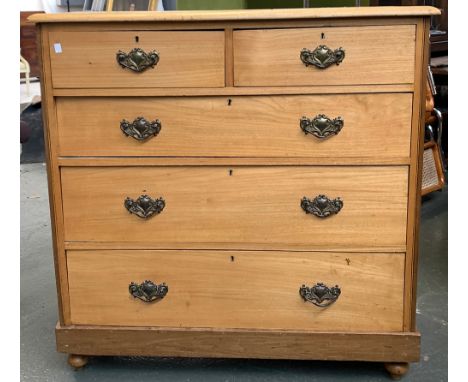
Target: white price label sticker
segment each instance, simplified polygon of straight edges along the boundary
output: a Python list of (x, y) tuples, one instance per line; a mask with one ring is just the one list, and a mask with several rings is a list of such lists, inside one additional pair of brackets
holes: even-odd
[(61, 43), (54, 43), (54, 49), (55, 53), (62, 53), (62, 50)]

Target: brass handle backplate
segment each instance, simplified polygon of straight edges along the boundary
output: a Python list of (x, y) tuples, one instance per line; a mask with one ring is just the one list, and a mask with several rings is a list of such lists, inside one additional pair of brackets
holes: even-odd
[(153, 199), (147, 195), (142, 195), (135, 200), (134, 200), (129, 197), (126, 198), (124, 202), (124, 207), (132, 214), (134, 214), (139, 217), (145, 219), (162, 212), (165, 206), (165, 202), (163, 198)]
[(160, 58), (159, 53), (154, 50), (147, 53), (141, 48), (134, 48), (128, 53), (119, 50), (116, 54), (116, 59), (119, 65), (120, 65), (124, 68), (127, 68), (135, 72), (142, 72), (149, 68), (153, 68), (158, 63)]
[(325, 139), (338, 134), (344, 126), (344, 122), (342, 118), (338, 117), (334, 119), (331, 119), (325, 115), (320, 114), (311, 119), (303, 116), (300, 121), (300, 127), (305, 134), (311, 134), (319, 139)]
[(153, 121), (149, 121), (142, 117), (137, 117), (132, 123), (124, 119), (120, 122), (120, 127), (122, 131), (127, 137), (131, 137), (139, 141), (144, 141), (151, 137), (158, 135), (162, 128), (161, 123), (158, 119)]
[(303, 63), (307, 66), (312, 65), (320, 69), (324, 69), (334, 64), (338, 65), (342, 62), (345, 57), (345, 51), (341, 47), (337, 49), (333, 50), (325, 45), (319, 45), (312, 51), (305, 48), (301, 50), (300, 54), (300, 58)]
[(301, 208), (308, 214), (312, 214), (320, 218), (325, 218), (337, 213), (341, 210), (343, 206), (343, 202), (340, 198), (330, 199), (324, 195), (318, 195), (312, 200), (308, 199), (307, 197), (303, 197), (301, 201)]
[(144, 282), (140, 284), (133, 282), (129, 283), (129, 293), (135, 298), (137, 298), (145, 302), (152, 302), (164, 298), (168, 292), (168, 286), (164, 283), (160, 284), (156, 284), (149, 280), (145, 280)]
[(341, 293), (341, 290), (338, 285), (330, 288), (322, 283), (318, 283), (311, 287), (304, 285), (300, 286), (299, 292), (300, 296), (307, 302), (310, 302), (315, 305), (319, 307), (326, 307), (332, 304), (337, 300)]

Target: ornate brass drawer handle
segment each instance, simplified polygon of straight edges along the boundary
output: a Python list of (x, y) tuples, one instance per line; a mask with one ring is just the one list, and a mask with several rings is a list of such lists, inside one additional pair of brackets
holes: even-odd
[(160, 284), (156, 284), (149, 280), (145, 280), (143, 283), (139, 284), (132, 282), (129, 285), (129, 293), (135, 298), (137, 298), (145, 302), (152, 302), (164, 298), (168, 292), (168, 286), (164, 283)]
[(303, 116), (300, 121), (300, 127), (305, 134), (311, 134), (317, 138), (321, 139), (325, 139), (331, 136), (336, 135), (340, 132), (344, 125), (344, 120), (340, 117), (333, 119), (331, 119), (324, 114), (320, 114), (311, 119)]
[(338, 285), (330, 288), (322, 283), (316, 283), (313, 287), (309, 287), (302, 285), (299, 290), (299, 294), (306, 302), (310, 302), (315, 305), (319, 307), (326, 307), (332, 304), (337, 300), (341, 293), (341, 290)]
[(134, 214), (141, 218), (145, 219), (162, 212), (165, 206), (165, 202), (163, 198), (153, 199), (147, 195), (141, 195), (138, 199), (134, 200), (128, 197), (125, 199), (124, 204), (125, 208), (132, 214)]
[(343, 202), (340, 198), (336, 198), (332, 200), (324, 195), (318, 195), (312, 200), (308, 199), (307, 197), (303, 197), (301, 201), (301, 208), (308, 214), (312, 214), (320, 218), (325, 218), (337, 213), (341, 210), (343, 206)]
[(306, 48), (302, 49), (300, 53), (300, 57), (305, 66), (313, 65), (314, 66), (321, 69), (324, 69), (334, 64), (338, 65), (342, 62), (345, 57), (345, 51), (341, 47), (337, 49), (333, 50), (325, 45), (320, 45), (312, 51)]
[(119, 50), (116, 55), (117, 62), (124, 68), (127, 68), (133, 71), (138, 72), (142, 72), (149, 68), (153, 68), (158, 63), (160, 58), (159, 53), (154, 50), (148, 53), (140, 48), (134, 48), (128, 53)]
[(153, 121), (149, 121), (142, 117), (137, 117), (132, 123), (124, 119), (120, 122), (120, 127), (122, 131), (127, 137), (131, 137), (139, 141), (143, 141), (151, 137), (158, 135), (162, 128), (161, 123), (158, 119)]

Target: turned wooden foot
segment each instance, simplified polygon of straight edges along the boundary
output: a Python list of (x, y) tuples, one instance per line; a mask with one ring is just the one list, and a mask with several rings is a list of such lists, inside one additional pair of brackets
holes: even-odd
[(406, 374), (409, 369), (409, 364), (407, 363), (385, 363), (384, 365), (387, 371), (390, 375), (393, 380), (400, 380), (402, 376)]
[(68, 359), (68, 361), (69, 365), (77, 369), (84, 367), (87, 363), (88, 361), (88, 357), (86, 356), (73, 354), (69, 354)]

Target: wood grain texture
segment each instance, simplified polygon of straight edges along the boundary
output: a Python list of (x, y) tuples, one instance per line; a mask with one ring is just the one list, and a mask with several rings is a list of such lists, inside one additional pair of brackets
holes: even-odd
[[(171, 244), (169, 249), (168, 243), (149, 242), (133, 242), (117, 240), (112, 241), (101, 241), (97, 242), (81, 241), (65, 241), (65, 249), (70, 250), (85, 250), (110, 249), (115, 250), (120, 249), (129, 250), (148, 249), (167, 250), (165, 249), (174, 250), (180, 249), (183, 250), (218, 250), (219, 244), (215, 242), (204, 243), (196, 242), (187, 242)], [(372, 253), (402, 253), (406, 250), (406, 245), (396, 245), (391, 247), (374, 245), (364, 246), (346, 246), (345, 251), (351, 253), (359, 253), (363, 252)], [(295, 252), (305, 252), (310, 251), (310, 247), (286, 245), (282, 244), (274, 248), (278, 251)], [(260, 243), (245, 243), (231, 243), (233, 248), (238, 244), (237, 247), (242, 247), (242, 250), (264, 250), (265, 245)], [(326, 252), (337, 252), (344, 251), (343, 247), (330, 245), (332, 246), (321, 247), (319, 251)]]
[[(233, 20), (193, 21), (180, 22), (172, 21), (150, 22), (152, 21), (138, 21), (138, 31), (180, 31), (203, 30), (222, 30), (227, 28), (238, 29), (267, 29), (290, 28), (302, 28), (321, 27), (342, 26), (346, 27), (353, 26), (403, 25), (416, 25), (419, 19), (417, 16), (402, 16), (400, 17), (364, 18), (355, 18), (325, 19), (321, 18), (313, 19), (294, 19), (286, 20), (282, 19), (262, 20)], [(52, 32), (64, 31), (73, 32), (110, 31), (135, 31), (135, 23), (131, 22), (114, 21), (107, 23), (102, 23), (98, 22), (94, 23), (81, 22), (71, 23), (48, 23), (48, 27)]]
[(39, 51), (38, 57), (41, 69), (41, 98), (43, 110), (42, 114), (44, 130), (44, 145), (48, 185), (50, 214), (51, 224), (53, 253), (60, 323), (68, 326), (70, 317), (68, 286), (68, 275), (66, 267), (63, 232), (63, 218), (60, 177), (60, 172), (57, 162), (57, 151), (58, 145), (57, 124), (55, 108), (55, 99), (52, 94), (52, 90), (50, 59), (48, 47), (48, 25), (38, 26), (37, 34)]
[(209, 329), (150, 328), (86, 326), (71, 326), (65, 327), (57, 325), (56, 330), (57, 348), (59, 352), (93, 355), (121, 355), (199, 357), (228, 358), (292, 359), (373, 361), (378, 362), (415, 362), (419, 360), (420, 352), (420, 334), (416, 332), (388, 333), (357, 333), (273, 330)]
[[(225, 85), (224, 62), (225, 49), (224, 44), (224, 33), (220, 31), (205, 31), (175, 32), (165, 31), (157, 32), (145, 31), (121, 32), (101, 31), (97, 32), (51, 32), (49, 36), (53, 87), (58, 88), (91, 88), (174, 87), (221, 87)], [(116, 60), (116, 53), (121, 50), (127, 53), (137, 47), (147, 51), (156, 50), (161, 58), (156, 66), (139, 73), (121, 67)], [(54, 47), (55, 43), (61, 43), (62, 53), (56, 53)]]
[[(63, 202), (66, 240), (96, 242), (117, 240), (162, 245), (169, 249), (172, 245), (186, 243), (215, 243), (220, 248), (243, 249), (244, 245), (255, 244), (271, 249), (341, 247), (378, 246), (390, 248), (406, 244), (407, 167), (325, 167), (213, 167), (167, 168), (161, 167), (61, 168)], [(166, 207), (162, 213), (148, 220), (144, 220), (129, 214), (122, 204), (127, 196), (135, 199), (143, 193), (166, 199)], [(303, 196), (312, 198), (322, 193), (332, 198), (341, 197), (345, 205), (339, 213), (324, 220), (305, 213), (299, 205)]]
[(234, 71), (233, 66), (234, 68), (233, 51), (233, 28), (225, 28), (224, 35), (225, 33), (225, 87), (233, 87), (234, 83)]
[(312, 157), (263, 157), (253, 158), (247, 157), (243, 158), (239, 157), (58, 157), (58, 164), (61, 166), (72, 166), (76, 167), (85, 166), (167, 166), (199, 166), (203, 165), (212, 166), (287, 166), (301, 166), (356, 165), (368, 166), (379, 165), (409, 165), (411, 159), (407, 157), (392, 157), (388, 158), (378, 157), (365, 158), (333, 157), (322, 158)]
[[(40, 22), (43, 66), (43, 96), (51, 209), (60, 317), (57, 333), (58, 350), (77, 355), (140, 355), (357, 360), (403, 363), (419, 360), (419, 334), (415, 330), (415, 311), (422, 140), (423, 95), (427, 54), (429, 15), (439, 13), (435, 8), (373, 7), (296, 10), (212, 12), (188, 12), (78, 13), (34, 16), (30, 19)], [(178, 142), (178, 130), (170, 129), (172, 144), (196, 154), (178, 156), (132, 153), (111, 141), (123, 153), (115, 157), (104, 142), (105, 155), (89, 142), (89, 118), (80, 154), (61, 155), (62, 130), (78, 143), (80, 136), (63, 125), (81, 129), (74, 120), (88, 118), (88, 111), (94, 108), (96, 119), (125, 110), (124, 100), (150, 111), (153, 100), (171, 110), (171, 96), (187, 110), (185, 142)], [(346, 99), (354, 100), (356, 109), (375, 120), (372, 130), (363, 120), (357, 121), (354, 139), (366, 130), (377, 135), (326, 155), (320, 146), (310, 151), (300, 146), (289, 153), (276, 134), (291, 145), (287, 128), (278, 125), (292, 110), (265, 119), (254, 127), (254, 140), (245, 140), (250, 124), (236, 107), (229, 112), (239, 115), (235, 126), (228, 115), (223, 126), (198, 123), (217, 115), (216, 102), (232, 98), (231, 108), (244, 102), (250, 121), (261, 115), (261, 109), (280, 110), (278, 99), (296, 99), (305, 99), (309, 110), (319, 103), (322, 95), (340, 100), (323, 106), (343, 105), (351, 111)], [(166, 273), (190, 292), (184, 294), (173, 287), (168, 296), (182, 297), (172, 309), (189, 313), (176, 315), (187, 327), (170, 327), (149, 316), (151, 327), (108, 326), (114, 317), (104, 319), (97, 313), (112, 305), (149, 307), (133, 299), (120, 304), (120, 294), (105, 295), (95, 310), (83, 296), (78, 301), (81, 311), (70, 310), (66, 249), (73, 266), (70, 270), (78, 296), (92, 285), (114, 285), (113, 273), (122, 281), (130, 270), (143, 280), (148, 269)], [(275, 300), (288, 297), (289, 279), (303, 273), (306, 284), (314, 271), (329, 284), (339, 277), (346, 305), (333, 305), (313, 322), (324, 324), (313, 330), (306, 326), (308, 315), (301, 322), (292, 312), (315, 306), (305, 303), (286, 310)], [(115, 51), (133, 49), (137, 33), (140, 47), (164, 52), (157, 68), (136, 76), (116, 66)], [(304, 66), (298, 56), (302, 47), (312, 49), (320, 43), (347, 50), (344, 63), (318, 72)], [(122, 202), (127, 195), (135, 198), (144, 192), (165, 197), (167, 204), (163, 213), (146, 222), (126, 213)], [(299, 209), (300, 198), (320, 193), (345, 199), (342, 212), (321, 222)], [(69, 326), (74, 312), (102, 321), (103, 326)], [(278, 293), (237, 295), (235, 291), (250, 286), (260, 290), (265, 284)], [(414, 91), (410, 135), (408, 118), (403, 124), (403, 98), (408, 105)], [(73, 118), (59, 123), (61, 103), (73, 102), (76, 108), (67, 107)], [(56, 55), (51, 48), (57, 36), (66, 38), (63, 53)], [(379, 150), (368, 143), (379, 135), (388, 140)], [(240, 69), (250, 67), (237, 78), (239, 67), (229, 55), (243, 56)], [(218, 140), (202, 139), (194, 131), (217, 135)], [(186, 301), (208, 301), (208, 308), (203, 309)], [(196, 116), (193, 105), (202, 100), (205, 108)], [(247, 329), (233, 329), (236, 314)], [(351, 298), (360, 311), (350, 304), (344, 288), (354, 291)], [(269, 308), (280, 313), (258, 320)], [(195, 320), (220, 327), (197, 328)], [(154, 75), (167, 64), (164, 80)], [(322, 329), (334, 320), (340, 329)], [(373, 96), (383, 100), (377, 113)], [(276, 135), (264, 136), (268, 123)], [(254, 144), (266, 153), (252, 155)], [(165, 299), (155, 305), (158, 309), (173, 300)], [(223, 152), (215, 145), (222, 141), (228, 149)], [(99, 135), (108, 128), (95, 123)], [(388, 124), (391, 111), (399, 121)], [(341, 314), (326, 320), (327, 315), (335, 311)], [(107, 55), (116, 67), (107, 67)], [(237, 147), (226, 138), (233, 134)], [(235, 37), (242, 36), (242, 51)], [(51, 84), (58, 72), (58, 87)], [(226, 288), (229, 299), (219, 297)], [(100, 96), (106, 104), (98, 110)], [(214, 147), (219, 156), (208, 156)], [(263, 33), (274, 38), (258, 39)], [(387, 301), (380, 301), (382, 288)], [(70, 59), (56, 61), (71, 53)], [(209, 309), (222, 313), (208, 315)], [(80, 157), (87, 149), (91, 156)], [(134, 319), (125, 308), (122, 313)], [(226, 124), (226, 135), (219, 133)]]
[[(57, 115), (59, 126), (59, 152), (61, 156), (112, 156), (217, 157), (275, 157), (354, 158), (365, 161), (370, 157), (374, 160), (409, 157), (412, 102), (412, 94), (388, 94), (337, 95), (321, 96), (268, 96), (164, 98), (57, 98)], [(323, 140), (304, 134), (300, 127), (300, 120), (303, 115), (311, 119), (319, 114), (324, 114), (331, 118), (342, 117), (345, 125), (338, 135)], [(122, 118), (131, 121), (140, 116), (152, 120), (159, 119), (163, 127), (158, 135), (143, 142), (125, 136), (120, 129)]]
[[(283, 86), (377, 84), (414, 83), (414, 73), (415, 25), (401, 25), (397, 26), (351, 27), (335, 27), (265, 30), (234, 30), (234, 85), (239, 86)], [(341, 64), (322, 69), (311, 66), (305, 67), (300, 58), (300, 53), (303, 48), (312, 50), (323, 43), (332, 49), (341, 47), (345, 50), (346, 56)], [(399, 55), (396, 61), (395, 54)]]
[(240, 87), (208, 88), (204, 87), (200, 88), (95, 88), (52, 89), (53, 95), (59, 97), (63, 96), (80, 97), (121, 97), (123, 93), (127, 97), (134, 97), (153, 96), (164, 97), (175, 96), (179, 97), (198, 96), (225, 96), (248, 95), (281, 95), (285, 94), (300, 95), (315, 94), (319, 95), (326, 94), (379, 93), (404, 93), (413, 92), (414, 89), (413, 84), (392, 84), (388, 85), (358, 85), (310, 86), (270, 87)]
[(418, 264), (419, 234), (422, 178), (422, 165), (424, 146), (425, 114), (425, 95), (427, 76), (427, 67), (429, 59), (429, 36), (430, 18), (419, 20), (417, 27), (416, 61), (415, 82), (415, 87), (413, 109), (412, 131), (411, 144), (411, 164), (409, 168), (408, 216), (407, 243), (407, 252), (405, 272), (404, 326), (405, 330), (416, 330), (416, 295)]
[[(303, 329), (333, 331), (402, 331), (404, 254), (316, 253), (204, 251), (112, 251), (67, 251), (72, 318), (72, 324), (132, 326), (244, 328), (271, 329)], [(323, 282), (330, 287), (339, 285), (342, 293), (334, 304), (325, 309), (306, 302), (299, 296), (299, 288), (304, 284), (312, 286), (319, 282)], [(140, 283), (146, 280), (168, 284), (169, 293), (161, 301), (150, 303), (144, 302), (131, 296), (128, 290), (130, 282)]]
[(174, 21), (178, 22), (193, 21), (209, 21), (220, 20), (224, 21), (235, 20), (261, 20), (284, 19), (292, 20), (296, 19), (333, 18), (347, 18), (386, 17), (423, 16), (440, 15), (440, 10), (427, 6), (409, 6), (405, 7), (390, 6), (386, 7), (361, 7), (357, 8), (347, 7), (296, 9), (277, 9), (243, 10), (183, 11), (159, 12), (106, 12), (94, 13), (88, 12), (67, 14), (63, 13), (55, 14), (37, 14), (30, 16), (28, 20), (35, 23), (78, 22), (121, 22), (144, 21)]

